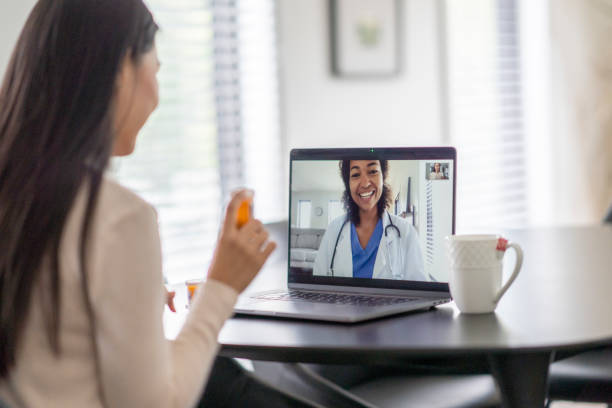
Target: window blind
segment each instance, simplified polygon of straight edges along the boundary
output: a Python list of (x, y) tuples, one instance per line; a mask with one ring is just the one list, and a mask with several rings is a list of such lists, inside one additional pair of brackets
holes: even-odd
[(255, 216), (265, 221), (270, 221), (287, 217), (282, 193), (284, 186), (279, 128), (278, 74), (277, 69), (275, 15), (274, 0), (262, 0), (237, 1), (229, 0), (215, 0), (211, 2), (213, 14), (213, 27), (215, 42), (215, 83), (217, 90), (217, 109), (220, 170), (224, 197), (238, 187), (248, 187), (256, 191), (254, 207)]
[(241, 102), (241, 85), (239, 41), (239, 24), (236, 11), (235, 1), (214, 0), (210, 3), (213, 17), (214, 55), (214, 77), (216, 92), (218, 150), (221, 178), (222, 182), (221, 187), (223, 195), (228, 196), (231, 191), (244, 185), (245, 179), (243, 153), (244, 153)]
[(220, 179), (218, 170), (213, 77), (211, 11), (204, 2), (193, 0), (148, 0), (147, 3), (161, 28), (156, 43), (162, 66), (158, 75), (160, 87), (160, 104), (142, 130), (134, 153), (130, 156), (113, 162), (117, 177), (121, 183), (132, 189), (154, 205), (158, 211), (165, 273), (169, 281), (175, 281), (204, 276), (217, 234), (217, 224), (220, 217)]
[(288, 181), (284, 176), (283, 168), (288, 162), (288, 157), (284, 157), (280, 134), (279, 79), (276, 27), (276, 9), (274, 0), (242, 0), (237, 3), (239, 39), (242, 131), (244, 147), (243, 151), (245, 175), (245, 184), (256, 191), (254, 206), (255, 216), (265, 222), (287, 219), (288, 207)]
[(283, 192), (287, 184), (282, 176), (283, 161), (279, 130), (279, 100), (274, 1), (270, 0), (215, 0), (211, 2), (213, 14), (215, 45), (215, 82), (217, 90), (219, 152), (222, 189), (225, 196), (234, 189), (245, 186), (255, 190), (254, 212), (256, 217), (265, 221), (274, 221), (286, 217), (286, 207)]
[(458, 149), (458, 173), (457, 228), (458, 232), (492, 226), (519, 227), (526, 224), (527, 216), (525, 167), (526, 159), (524, 139), (520, 62), (519, 29), (516, 0), (445, 0), (447, 74), (449, 113), (449, 129), (451, 142)]
[(428, 267), (434, 264), (434, 253), (435, 249), (434, 240), (434, 226), (433, 203), (433, 190), (432, 181), (427, 180), (425, 189), (426, 193), (426, 217), (427, 221), (425, 231), (426, 236), (425, 255), (425, 261)]
[[(257, 188), (275, 180), (274, 175), (262, 180), (269, 173), (282, 173), (278, 167), (256, 172), (252, 164), (271, 167), (280, 162), (278, 157), (264, 156), (262, 163), (250, 158), (261, 148), (266, 147), (270, 153), (279, 145), (277, 108), (274, 13), (273, 0), (258, 0), (253, 2), (190, 0), (146, 0), (161, 28), (157, 38), (157, 46), (162, 66), (158, 77), (160, 85), (160, 105), (141, 132), (135, 153), (112, 163), (113, 172), (121, 183), (134, 190), (158, 209), (164, 264), (164, 272), (168, 281), (173, 282), (204, 276), (214, 249), (223, 207), (232, 188), (245, 185), (257, 189), (256, 211), (264, 208), (272, 215), (279, 198), (274, 195), (280, 186), (262, 188), (263, 194)], [(259, 54), (252, 57), (244, 47), (259, 49)], [(258, 140), (265, 146), (252, 148), (261, 133), (266, 133)], [(253, 103), (267, 103), (266, 108), (249, 107)], [(259, 80), (262, 89), (249, 85)], [(264, 34), (252, 37), (251, 32), (258, 30)], [(264, 94), (258, 102), (257, 94)]]

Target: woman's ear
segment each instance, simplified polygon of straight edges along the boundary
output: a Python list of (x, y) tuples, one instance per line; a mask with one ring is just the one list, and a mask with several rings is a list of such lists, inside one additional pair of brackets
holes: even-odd
[(113, 151), (114, 155), (124, 150), (121, 142), (123, 130), (125, 129), (130, 113), (132, 98), (135, 85), (135, 71), (134, 63), (128, 53), (121, 61), (117, 74), (115, 82), (113, 110), (113, 125), (115, 136), (115, 141)]
[(120, 91), (122, 89), (130, 88), (131, 82), (133, 82), (133, 78), (134, 64), (131, 57), (131, 53), (128, 53), (122, 60), (120, 64), (115, 82), (115, 89), (117, 95)]
[(132, 98), (135, 85), (135, 66), (130, 53), (128, 53), (122, 60), (119, 67), (115, 82), (114, 96), (115, 100), (115, 110), (114, 115), (116, 119), (116, 130), (119, 129), (129, 113)]

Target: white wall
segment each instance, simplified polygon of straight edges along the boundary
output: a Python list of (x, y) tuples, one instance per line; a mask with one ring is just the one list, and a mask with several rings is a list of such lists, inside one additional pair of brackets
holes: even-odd
[(336, 77), (331, 74), (328, 0), (278, 0), (278, 16), (280, 49), (281, 101), (287, 150), (296, 147), (399, 146), (442, 144), (442, 123), (440, 101), (440, 80), (438, 1), (430, 0), (400, 0), (402, 31), (402, 71), (397, 77), (361, 79)]
[[(291, 223), (294, 228), (297, 224), (297, 208), (300, 200), (311, 200), (311, 222), (309, 228), (313, 228), (326, 229), (328, 225), (328, 205), (330, 200), (340, 200), (342, 193), (338, 191), (306, 191), (294, 192), (292, 196)], [(319, 206), (322, 210), (321, 216), (316, 214), (316, 210)]]
[(0, 2), (0, 78), (3, 78), (8, 63), (16, 41), (24, 23), (31, 9), (36, 2), (33, 0), (5, 0)]
[(550, 225), (560, 220), (555, 220), (555, 211), (556, 201), (554, 195), (554, 151), (555, 141), (551, 132), (551, 78), (555, 77), (550, 65), (550, 0), (533, 1), (529, 0), (519, 0), (518, 8), (520, 12), (520, 29), (522, 96), (526, 152), (528, 207), (529, 224), (534, 226), (541, 225)]
[(555, 221), (561, 224), (587, 224), (600, 223), (612, 201), (612, 123), (611, 119), (612, 105), (612, 82), (609, 77), (612, 70), (612, 50), (609, 44), (612, 33), (612, 16), (608, 3), (595, 0), (550, 0), (551, 30), (550, 71), (552, 100), (550, 108), (552, 134), (554, 139), (553, 150), (553, 193)]
[[(291, 221), (292, 226), (297, 226), (297, 209), (299, 200), (311, 200), (311, 223), (310, 228), (317, 228), (326, 229), (328, 225), (328, 204), (330, 200), (341, 200), (342, 194), (344, 187), (340, 174), (337, 160), (323, 161), (313, 161), (306, 160), (302, 161), (295, 161), (293, 165), (292, 184), (291, 188), (292, 196)], [(322, 210), (322, 215), (316, 215), (316, 210), (319, 206)]]

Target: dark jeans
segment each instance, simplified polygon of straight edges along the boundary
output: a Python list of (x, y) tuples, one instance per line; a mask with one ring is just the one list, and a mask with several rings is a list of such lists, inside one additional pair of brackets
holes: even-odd
[(287, 407), (296, 408), (312, 408), (317, 406), (274, 387), (259, 380), (233, 360), (229, 358), (217, 357), (212, 368), (210, 376), (203, 395), (198, 406), (202, 408), (251, 407), (256, 408), (260, 407), (273, 408)]

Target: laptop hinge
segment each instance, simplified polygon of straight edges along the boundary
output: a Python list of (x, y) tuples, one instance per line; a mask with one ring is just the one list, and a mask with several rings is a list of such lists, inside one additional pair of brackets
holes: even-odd
[(295, 289), (319, 291), (338, 293), (367, 294), (372, 295), (412, 296), (419, 297), (424, 297), (441, 298), (450, 297), (450, 293), (446, 291), (407, 290), (403, 289), (375, 288), (357, 287), (349, 286), (312, 284), (288, 283), (288, 289)]

